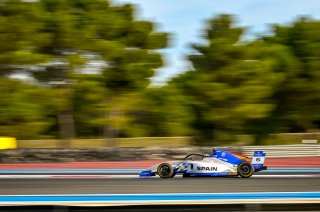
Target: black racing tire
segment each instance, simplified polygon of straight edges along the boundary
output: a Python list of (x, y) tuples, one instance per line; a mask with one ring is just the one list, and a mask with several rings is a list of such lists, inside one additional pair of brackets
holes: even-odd
[(174, 177), (175, 174), (172, 166), (168, 163), (162, 163), (158, 166), (157, 170), (157, 174), (162, 178), (170, 178)]
[(247, 178), (251, 177), (254, 173), (254, 168), (250, 163), (246, 162), (243, 162), (238, 165), (237, 170), (238, 174), (243, 178)]

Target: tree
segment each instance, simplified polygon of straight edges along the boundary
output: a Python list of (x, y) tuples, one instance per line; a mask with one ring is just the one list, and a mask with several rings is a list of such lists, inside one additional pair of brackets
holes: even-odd
[[(153, 74), (155, 69), (162, 65), (161, 55), (156, 50), (167, 45), (167, 33), (157, 32), (154, 23), (148, 21), (136, 20), (134, 16), (135, 9), (131, 4), (117, 5), (111, 5), (107, 0), (52, 0), (28, 1), (9, 0), (0, 3), (0, 20), (3, 24), (0, 28), (1, 33), (0, 68), (1, 75), (8, 75), (18, 68), (38, 79), (39, 85), (52, 88), (52, 95), (60, 99), (57, 106), (57, 115), (62, 139), (69, 141), (74, 135), (74, 101), (76, 89), (81, 89), (81, 83), (85, 83), (82, 76), (88, 62), (92, 62), (91, 58), (96, 57), (103, 63), (98, 74), (102, 80), (96, 83), (104, 82), (105, 92), (103, 100), (109, 107), (105, 120), (107, 128), (114, 132), (118, 131), (117, 127), (113, 126), (109, 118), (114, 119), (110, 116), (118, 116), (120, 110), (114, 108), (113, 103), (118, 102), (117, 97), (123, 98), (128, 92), (142, 90), (148, 86), (149, 79)], [(11, 29), (9, 23), (16, 23), (16, 27)]]
[(32, 85), (23, 83), (18, 80), (9, 79), (5, 78), (0, 78), (0, 136), (12, 136), (18, 139), (31, 139), (44, 138), (48, 135), (45, 135), (48, 129), (52, 124), (53, 120), (48, 118), (49, 112), (43, 103), (46, 101), (47, 95), (47, 89), (42, 88)]
[(195, 116), (193, 126), (197, 131), (199, 144), (206, 144), (213, 141), (217, 143), (222, 142), (234, 140), (234, 135), (243, 133), (245, 122), (249, 120), (258, 120), (268, 116), (274, 105), (268, 98), (272, 91), (273, 82), (266, 84), (265, 81), (274, 80), (274, 73), (269, 69), (264, 67), (263, 60), (262, 62), (254, 58), (256, 46), (252, 46), (240, 43), (240, 39), (244, 29), (235, 27), (233, 17), (229, 15), (221, 15), (217, 17), (209, 20), (205, 36), (207, 44), (195, 45), (192, 46), (195, 52), (188, 57), (193, 65), (194, 70), (189, 71), (173, 80), (174, 84), (184, 90), (185, 95), (192, 97), (191, 105)]
[(0, 2), (0, 77), (10, 76), (10, 74), (24, 70), (25, 66), (40, 63), (46, 61), (48, 58), (44, 55), (35, 52), (34, 46), (40, 39), (42, 35), (38, 33), (39, 25), (36, 23), (41, 13), (38, 7), (30, 6), (36, 4), (18, 0), (6, 0)]
[(105, 122), (104, 116), (105, 112), (105, 106), (102, 101), (105, 98), (106, 92), (103, 81), (100, 74), (87, 74), (78, 77), (77, 83), (75, 84), (74, 105), (74, 114), (76, 129), (76, 133), (78, 137), (103, 137), (103, 129)]
[(188, 136), (192, 135), (192, 129), (190, 125), (193, 116), (188, 105), (188, 99), (183, 95), (175, 87), (168, 85), (161, 87), (152, 87), (140, 92), (134, 96), (135, 100), (132, 104), (128, 111), (129, 119), (129, 125), (125, 128), (125, 132), (128, 137), (148, 137), (181, 136)]
[(259, 66), (259, 70), (263, 70), (263, 75), (261, 75), (261, 83), (269, 86), (269, 93), (264, 100), (273, 106), (267, 115), (258, 119), (249, 119), (245, 121), (244, 128), (244, 134), (251, 134), (255, 136), (255, 144), (261, 144), (267, 137), (269, 133), (275, 133), (286, 132), (289, 123), (284, 123), (288, 113), (283, 108), (293, 103), (292, 101), (288, 101), (287, 96), (282, 96), (281, 92), (290, 90), (290, 79), (299, 72), (299, 63), (291, 52), (290, 49), (283, 45), (266, 43), (260, 40), (252, 42), (248, 45), (248, 49), (250, 49), (250, 58)]
[[(103, 73), (107, 94), (105, 98), (105, 103), (107, 106), (105, 117), (106, 122), (104, 136), (111, 138), (118, 137), (119, 131), (122, 127), (118, 124), (125, 122), (119, 121), (126, 119), (126, 115), (125, 106), (121, 105), (125, 102), (130, 101), (131, 94), (144, 90), (150, 84), (150, 78), (154, 75), (154, 71), (158, 68), (162, 66), (162, 58), (160, 53), (155, 50), (163, 48), (167, 45), (168, 34), (156, 31), (156, 27), (154, 23), (147, 21), (135, 20), (134, 13), (135, 8), (131, 5), (123, 5), (123, 6), (111, 8), (109, 16), (101, 19), (106, 21), (98, 25), (97, 31), (101, 32), (98, 39), (94, 42), (92, 51), (98, 53), (106, 63)], [(102, 30), (99, 26), (103, 26)], [(110, 27), (110, 31), (106, 30)]]
[(273, 30), (274, 34), (271, 36), (265, 36), (263, 39), (267, 45), (274, 44), (286, 46), (293, 55), (295, 59), (296, 68), (290, 73), (287, 74), (287, 80), (275, 92), (274, 97), (277, 102), (278, 107), (275, 111), (275, 115), (281, 114), (281, 118), (278, 123), (285, 127), (283, 127), (282, 131), (296, 132), (303, 132), (313, 128), (319, 127), (320, 111), (318, 106), (320, 102), (320, 77), (319, 73), (320, 67), (320, 40), (317, 35), (319, 32), (320, 22), (306, 17), (300, 17), (292, 25), (274, 25)]

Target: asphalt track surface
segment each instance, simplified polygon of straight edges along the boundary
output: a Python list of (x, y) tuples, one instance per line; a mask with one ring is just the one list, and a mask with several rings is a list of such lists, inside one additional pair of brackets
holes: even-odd
[(0, 195), (32, 195), (55, 194), (117, 194), (150, 193), (223, 193), (246, 192), (285, 192), (320, 191), (320, 178), (290, 178), (289, 176), (284, 178), (250, 178), (246, 179), (240, 178), (180, 178), (167, 179), (155, 178), (142, 179), (138, 178), (120, 179), (0, 179)]

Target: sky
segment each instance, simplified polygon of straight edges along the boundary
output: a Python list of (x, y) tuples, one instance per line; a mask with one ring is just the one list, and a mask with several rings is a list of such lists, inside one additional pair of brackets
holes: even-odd
[(156, 22), (159, 31), (165, 31), (171, 33), (170, 45), (167, 49), (160, 51), (164, 54), (165, 66), (157, 71), (156, 75), (152, 78), (153, 84), (162, 84), (172, 77), (190, 69), (190, 65), (184, 57), (191, 52), (190, 45), (192, 43), (201, 42), (201, 34), (205, 28), (205, 21), (219, 14), (224, 13), (235, 15), (238, 25), (248, 28), (246, 38), (251, 39), (260, 34), (270, 33), (270, 25), (274, 23), (283, 24), (289, 24), (299, 16), (306, 15), (316, 19), (320, 19), (320, 0), (226, 0), (113, 0), (114, 3), (132, 3), (136, 5), (138, 11), (136, 15), (136, 19), (142, 19)]

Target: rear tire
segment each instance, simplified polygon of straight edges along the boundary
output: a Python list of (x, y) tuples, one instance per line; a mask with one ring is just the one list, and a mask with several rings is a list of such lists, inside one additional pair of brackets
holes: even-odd
[(162, 163), (158, 166), (157, 171), (158, 175), (162, 178), (170, 178), (174, 177), (175, 173), (174, 174), (173, 167), (168, 163)]
[(243, 178), (247, 178), (251, 177), (254, 173), (254, 168), (250, 163), (246, 162), (243, 162), (239, 164), (237, 170), (239, 175)]

